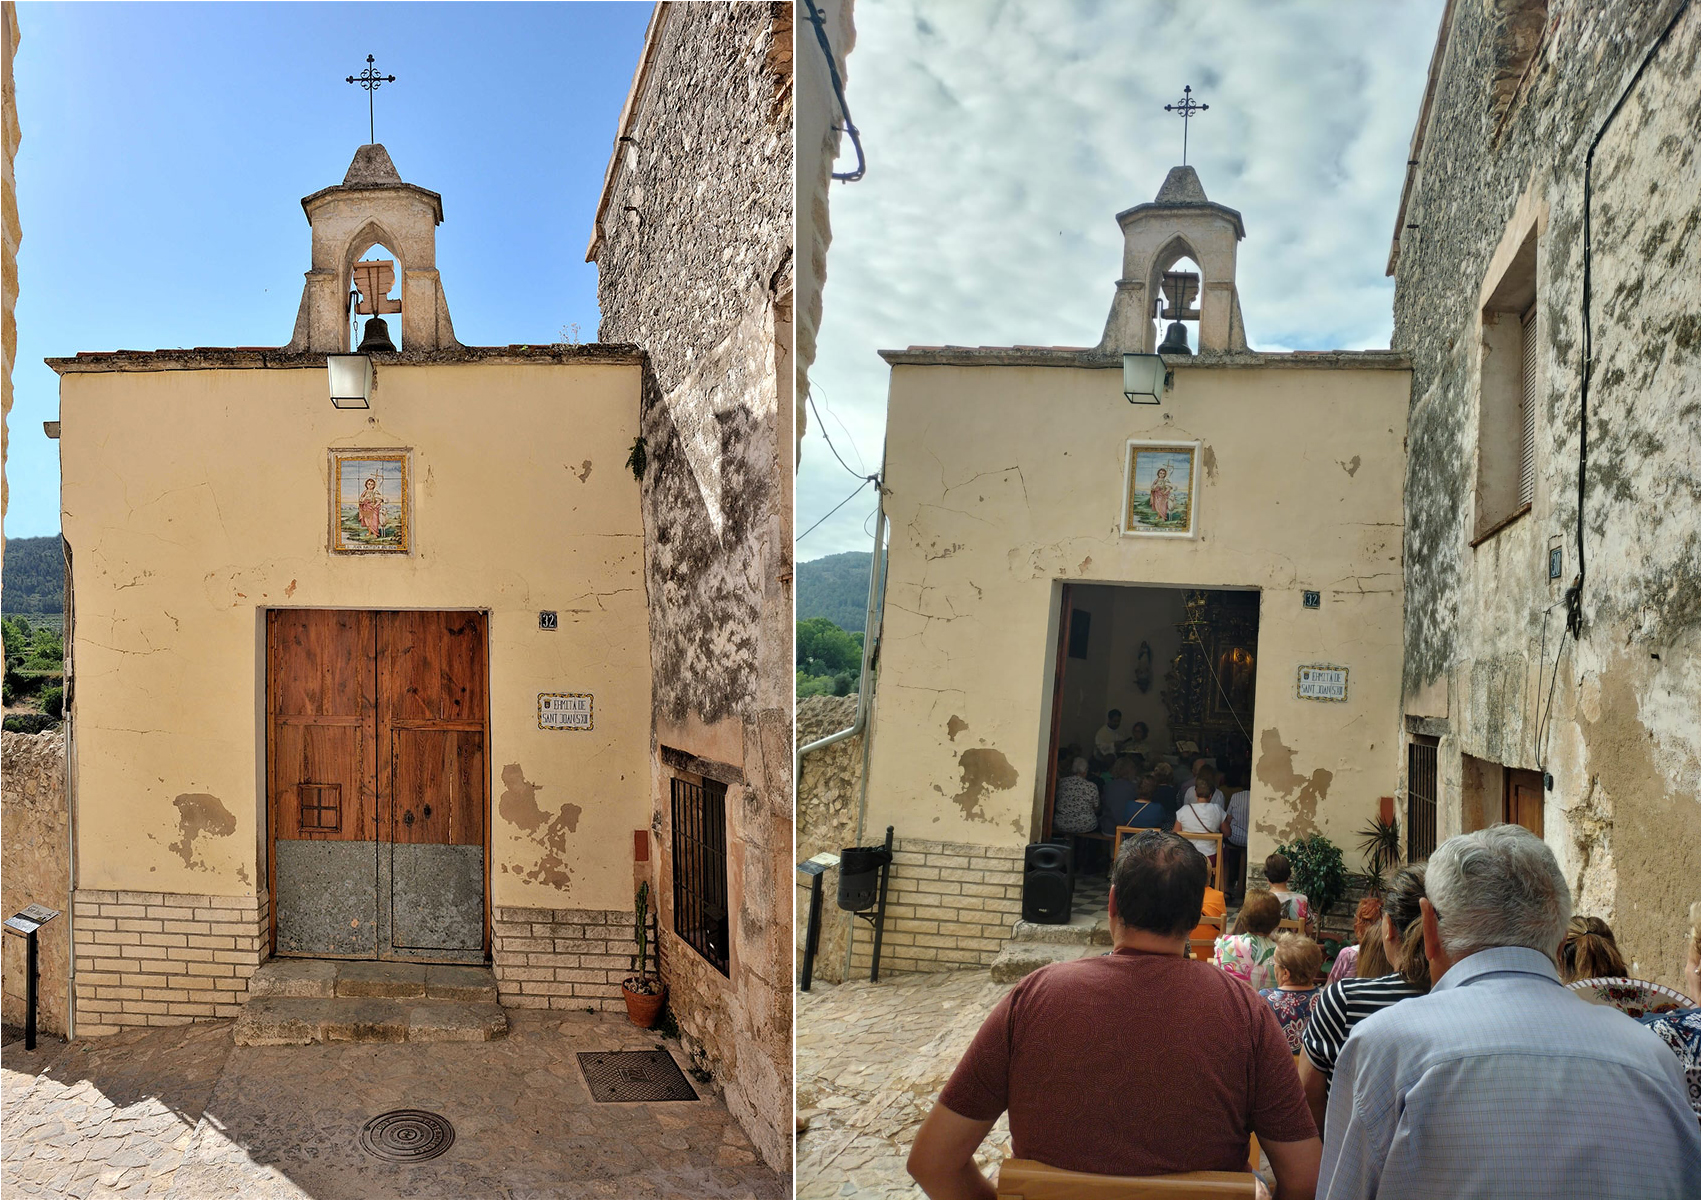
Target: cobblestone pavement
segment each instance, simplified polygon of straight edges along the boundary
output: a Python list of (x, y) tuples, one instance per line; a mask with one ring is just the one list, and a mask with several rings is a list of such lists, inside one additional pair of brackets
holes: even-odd
[[(0, 1187), (8, 1195), (93, 1198), (148, 1196), (177, 1200), (380, 1200), (384, 1198), (517, 1200), (613, 1196), (660, 1200), (671, 1197), (784, 1197), (790, 1187), (764, 1164), (717, 1096), (696, 1102), (593, 1104), (579, 1072), (576, 1052), (653, 1048), (664, 1043), (618, 1017), (515, 1011), (509, 1037), (488, 1043), (412, 1044), (347, 1043), (293, 1047), (234, 1047), (228, 1021), (131, 1032), (69, 1045), (44, 1041), (32, 1055), (15, 1042), (3, 1049)], [(457, 1137), (447, 1153), (423, 1163), (393, 1164), (370, 1157), (356, 1143), (365, 1121), (396, 1108), (423, 1108), (449, 1118)]]
[[(913, 1138), (947, 1078), (991, 1008), (1011, 986), (993, 983), (985, 970), (900, 976), (884, 982), (816, 983), (811, 994), (797, 993), (797, 1105), (808, 1125), (795, 1144), (798, 1200), (824, 1200), (828, 1197), (920, 1197), (903, 1166)], [(1002, 1116), (978, 1156), (983, 1166), (1007, 1157), (1008, 1125)]]

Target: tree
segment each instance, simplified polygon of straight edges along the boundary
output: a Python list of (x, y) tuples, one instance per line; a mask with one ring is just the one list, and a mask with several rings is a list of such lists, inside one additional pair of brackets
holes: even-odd
[(826, 618), (813, 618), (797, 622), (796, 647), (797, 666), (812, 675), (847, 673), (859, 676), (863, 649), (861, 635), (848, 633)]

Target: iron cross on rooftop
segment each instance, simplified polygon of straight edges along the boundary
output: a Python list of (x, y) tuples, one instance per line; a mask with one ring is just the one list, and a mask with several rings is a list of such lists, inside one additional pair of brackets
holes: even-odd
[(394, 75), (382, 76), (377, 73), (374, 66), (375, 56), (368, 54), (366, 61), (368, 65), (359, 76), (349, 75), (346, 81), (351, 84), (359, 83), (368, 93), (369, 103), (369, 144), (375, 143), (375, 126), (373, 108), (373, 92), (384, 83), (393, 83), (397, 79)]
[(1191, 86), (1187, 84), (1184, 88), (1184, 98), (1178, 103), (1165, 105), (1165, 111), (1175, 113), (1181, 116), (1184, 122), (1184, 142), (1183, 165), (1186, 165), (1187, 159), (1188, 128), (1191, 117), (1197, 112), (1207, 111), (1209, 106), (1192, 100)]

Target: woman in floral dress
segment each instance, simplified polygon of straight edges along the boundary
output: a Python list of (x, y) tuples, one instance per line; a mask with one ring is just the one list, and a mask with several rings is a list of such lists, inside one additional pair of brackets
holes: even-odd
[(1278, 927), (1282, 912), (1281, 903), (1267, 890), (1251, 890), (1247, 894), (1232, 932), (1216, 939), (1214, 957), (1215, 964), (1229, 974), (1246, 982), (1257, 991), (1276, 986), (1274, 955), (1276, 947), (1270, 936)]
[(1315, 1001), (1320, 992), (1319, 977), (1322, 973), (1323, 949), (1309, 937), (1290, 934), (1277, 941), (1274, 958), (1277, 987), (1261, 989), (1260, 994), (1272, 1008), (1285, 1035), (1291, 1053), (1299, 1054), (1301, 1041)]

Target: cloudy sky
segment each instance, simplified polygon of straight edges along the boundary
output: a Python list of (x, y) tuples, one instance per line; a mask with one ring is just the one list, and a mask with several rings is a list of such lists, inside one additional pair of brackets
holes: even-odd
[[(1241, 210), (1248, 233), (1239, 250), (1237, 282), (1249, 341), (1255, 350), (1386, 347), (1391, 331), (1392, 281), (1383, 276), (1408, 147), (1443, 0), (1182, 3), (1143, 0), (856, 0), (856, 44), (848, 62), (847, 98), (870, 163), (865, 180), (833, 184), (825, 315), (811, 386), (822, 420), (811, 417), (798, 484), (798, 530), (805, 531), (858, 485), (821, 440), (822, 427), (853, 468), (879, 470), (888, 372), (875, 351), (914, 344), (1093, 345), (1099, 340), (1119, 273), (1121, 240), (1114, 213), (1153, 198), (1168, 169), (1181, 161), (1182, 121), (1162, 109), (1189, 85), (1210, 110), (1193, 119), (1188, 156), (1211, 199)], [(799, 542), (799, 560), (869, 547), (873, 499), (870, 488)]]
[(22, 140), (16, 166), (22, 229), (15, 406), (9, 421), (7, 536), (41, 536), (59, 532), (57, 444), (44, 438), (40, 423), (58, 416), (58, 379), (41, 359), (84, 351), (287, 343), (291, 335), (309, 260), (309, 229), (298, 200), (340, 180), (369, 131), (366, 94), (345, 81), (374, 53), (380, 73), (398, 77), (376, 94), (376, 130), (403, 178), (442, 194), (446, 221), (437, 232), (438, 261), (457, 338), (471, 344), (553, 342), (568, 325), (594, 341), (598, 322), (595, 266), (583, 261), (605, 168), (653, 5), (642, 0), (614, 3), (173, 4), (23, 3), (16, 73)]

